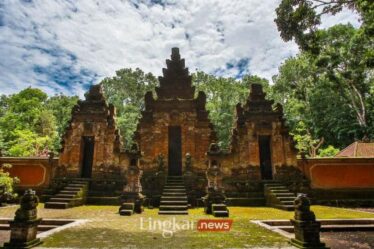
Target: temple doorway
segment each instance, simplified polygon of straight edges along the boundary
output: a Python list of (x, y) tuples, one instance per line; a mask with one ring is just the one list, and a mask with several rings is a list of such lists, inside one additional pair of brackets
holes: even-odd
[(169, 126), (168, 131), (168, 174), (172, 176), (181, 176), (182, 174), (182, 154), (181, 133), (181, 127), (179, 126)]
[(83, 156), (82, 154), (81, 169), (81, 177), (84, 178), (90, 178), (92, 173), (93, 160), (94, 154), (94, 147), (95, 141), (93, 136), (85, 136), (83, 137), (82, 138), (82, 150)]
[(270, 137), (271, 136), (259, 136), (259, 146), (260, 158), (261, 176), (263, 180), (271, 180), (273, 177), (272, 171), (271, 156)]

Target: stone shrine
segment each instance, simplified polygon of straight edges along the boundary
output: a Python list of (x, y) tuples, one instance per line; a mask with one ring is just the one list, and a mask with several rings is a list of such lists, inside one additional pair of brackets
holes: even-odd
[(62, 175), (77, 178), (99, 178), (109, 174), (114, 177), (120, 173), (120, 160), (121, 138), (115, 123), (115, 107), (111, 104), (108, 105), (103, 95), (103, 91), (101, 85), (95, 85), (85, 94), (86, 100), (83, 101), (79, 100), (72, 110), (72, 117), (62, 139), (62, 148), (59, 157), (59, 165), (57, 175)]
[[(236, 108), (236, 122), (232, 134), (232, 142), (229, 150), (221, 150), (216, 143), (216, 134), (206, 109), (206, 94), (201, 91), (196, 94), (189, 71), (179, 53), (179, 48), (173, 48), (159, 81), (159, 85), (155, 90), (156, 95), (149, 91), (144, 95), (145, 104), (134, 138), (136, 150), (123, 150), (119, 133), (115, 123), (115, 108), (105, 101), (101, 85), (95, 85), (85, 94), (86, 100), (78, 102), (72, 111), (72, 117), (62, 139), (62, 148), (59, 158), (59, 162), (54, 175), (54, 195), (50, 207), (70, 207), (79, 205), (87, 199), (88, 203), (122, 204), (121, 210), (142, 211), (141, 203), (151, 207), (160, 207), (160, 214), (187, 214), (187, 208), (206, 204), (210, 212), (214, 204), (218, 212), (227, 211), (224, 204), (235, 205), (265, 205), (264, 183), (274, 180), (288, 181), (300, 176), (296, 163), (296, 152), (293, 141), (285, 125), (282, 108), (278, 103), (273, 109), (273, 101), (266, 99), (261, 85), (252, 83), (249, 97), (244, 106), (238, 104)], [(59, 198), (66, 198), (67, 194), (73, 196), (69, 203), (58, 203)]]
[(156, 88), (157, 98), (154, 98), (152, 92), (147, 92), (145, 96), (145, 109), (142, 113), (142, 117), (138, 125), (135, 137), (140, 149), (143, 153), (142, 162), (143, 171), (156, 170), (156, 165), (155, 160), (159, 154), (165, 155), (166, 170), (168, 175), (181, 176), (185, 170), (184, 168), (183, 155), (189, 153), (194, 162), (193, 166), (196, 171), (204, 171), (206, 168), (205, 163), (206, 159), (205, 155), (211, 142), (215, 140), (215, 135), (205, 107), (206, 101), (205, 93), (200, 91), (195, 98), (195, 88), (192, 84), (192, 79), (185, 65), (184, 59), (181, 59), (178, 48), (172, 48), (171, 60), (166, 60), (167, 68), (163, 68), (163, 76), (159, 78), (160, 86)]

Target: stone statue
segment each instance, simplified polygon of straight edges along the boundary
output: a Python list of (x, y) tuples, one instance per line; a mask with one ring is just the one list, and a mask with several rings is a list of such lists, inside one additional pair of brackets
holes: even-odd
[(156, 161), (158, 166), (158, 171), (164, 171), (164, 156), (161, 152), (157, 157)]
[(20, 208), (16, 210), (15, 217), (14, 221), (33, 221), (37, 219), (37, 208), (39, 201), (38, 197), (35, 195), (35, 191), (28, 189), (30, 190), (26, 190), (24, 196), (21, 198), (20, 203)]
[(144, 201), (144, 197), (141, 192), (142, 192), (141, 178), (143, 173), (143, 171), (139, 169), (138, 164), (139, 159), (141, 155), (138, 145), (135, 142), (131, 147), (131, 148), (127, 153), (129, 157), (129, 165), (128, 169), (126, 173), (126, 184), (123, 190), (121, 197), (121, 206), (119, 210), (120, 215), (129, 215), (133, 214), (133, 212), (137, 213), (141, 213), (143, 210), (142, 206)]
[(19, 248), (17, 249), (30, 248), (36, 246), (42, 243), (40, 239), (36, 238), (37, 234), (37, 227), (40, 223), (41, 219), (37, 217), (37, 207), (39, 202), (38, 198), (33, 190), (29, 189), (25, 193), (21, 198), (20, 203), (20, 208), (16, 211), (14, 220), (9, 222), (10, 226), (11, 233), (10, 238), (10, 242), (4, 244), (4, 248), (10, 249), (11, 248)]
[(192, 171), (192, 158), (190, 153), (186, 153), (185, 158), (185, 167), (186, 171)]
[(142, 187), (140, 181), (141, 177), (143, 172), (135, 165), (134, 166), (130, 166), (127, 173), (127, 183), (123, 190), (124, 192), (139, 193), (142, 191)]

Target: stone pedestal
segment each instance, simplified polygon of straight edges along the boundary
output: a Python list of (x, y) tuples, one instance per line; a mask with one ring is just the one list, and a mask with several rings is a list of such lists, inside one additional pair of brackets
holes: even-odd
[(290, 241), (291, 244), (299, 248), (312, 249), (326, 249), (326, 248), (325, 244), (320, 242), (320, 234), (319, 236), (320, 228), (320, 223), (315, 221), (314, 222), (306, 221), (291, 220), (292, 225), (293, 224), (295, 232), (295, 238)]
[(296, 247), (306, 249), (327, 249), (324, 243), (320, 242), (320, 229), (321, 223), (315, 220), (315, 215), (310, 209), (310, 201), (305, 194), (299, 194), (297, 198), (296, 198), (294, 202), (295, 208), (295, 214), (294, 219), (291, 219), (291, 223), (293, 224), (295, 233), (295, 238), (290, 241), (291, 244)]
[(4, 248), (15, 248), (20, 249), (27, 248), (31, 248), (38, 245), (42, 243), (40, 239), (36, 238), (37, 234), (37, 228), (41, 221), (41, 219), (37, 217), (37, 206), (39, 202), (39, 198), (35, 195), (35, 191), (27, 190), (21, 199), (20, 204), (20, 208), (16, 211), (14, 220), (9, 222), (11, 231), (10, 240), (9, 242), (4, 244)]
[(139, 214), (143, 212), (143, 207), (144, 197), (142, 194), (138, 193), (132, 193), (126, 192), (122, 194), (121, 199), (121, 206), (119, 210), (120, 215), (129, 215), (127, 210), (129, 210), (130, 206), (129, 204), (132, 204), (133, 206), (133, 210), (131, 210), (135, 213), (139, 213)]
[(20, 221), (11, 221), (9, 222), (11, 231), (10, 242), (4, 244), (4, 248), (15, 248), (19, 249), (26, 248), (31, 248), (41, 244), (43, 242), (38, 238), (36, 238), (37, 234), (37, 227), (40, 223), (42, 219), (35, 219), (37, 220), (24, 222)]
[(226, 198), (222, 192), (220, 191), (216, 191), (212, 189), (210, 189), (205, 197), (203, 197), (204, 206), (204, 210), (206, 214), (213, 214), (213, 212), (212, 205), (217, 204), (225, 204), (225, 200)]

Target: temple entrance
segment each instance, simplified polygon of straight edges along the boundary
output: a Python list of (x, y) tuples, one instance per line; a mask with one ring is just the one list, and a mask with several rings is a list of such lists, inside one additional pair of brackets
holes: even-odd
[(181, 176), (182, 174), (182, 154), (181, 133), (181, 127), (179, 126), (169, 126), (168, 131), (168, 174), (172, 176)]
[(82, 138), (82, 150), (83, 156), (82, 154), (81, 169), (81, 177), (84, 178), (90, 178), (92, 173), (93, 160), (94, 154), (94, 147), (95, 141), (93, 136), (85, 136), (83, 137)]
[(259, 147), (260, 159), (261, 175), (262, 179), (267, 180), (271, 180), (273, 177), (272, 173), (271, 154), (270, 140), (270, 136), (259, 136)]

